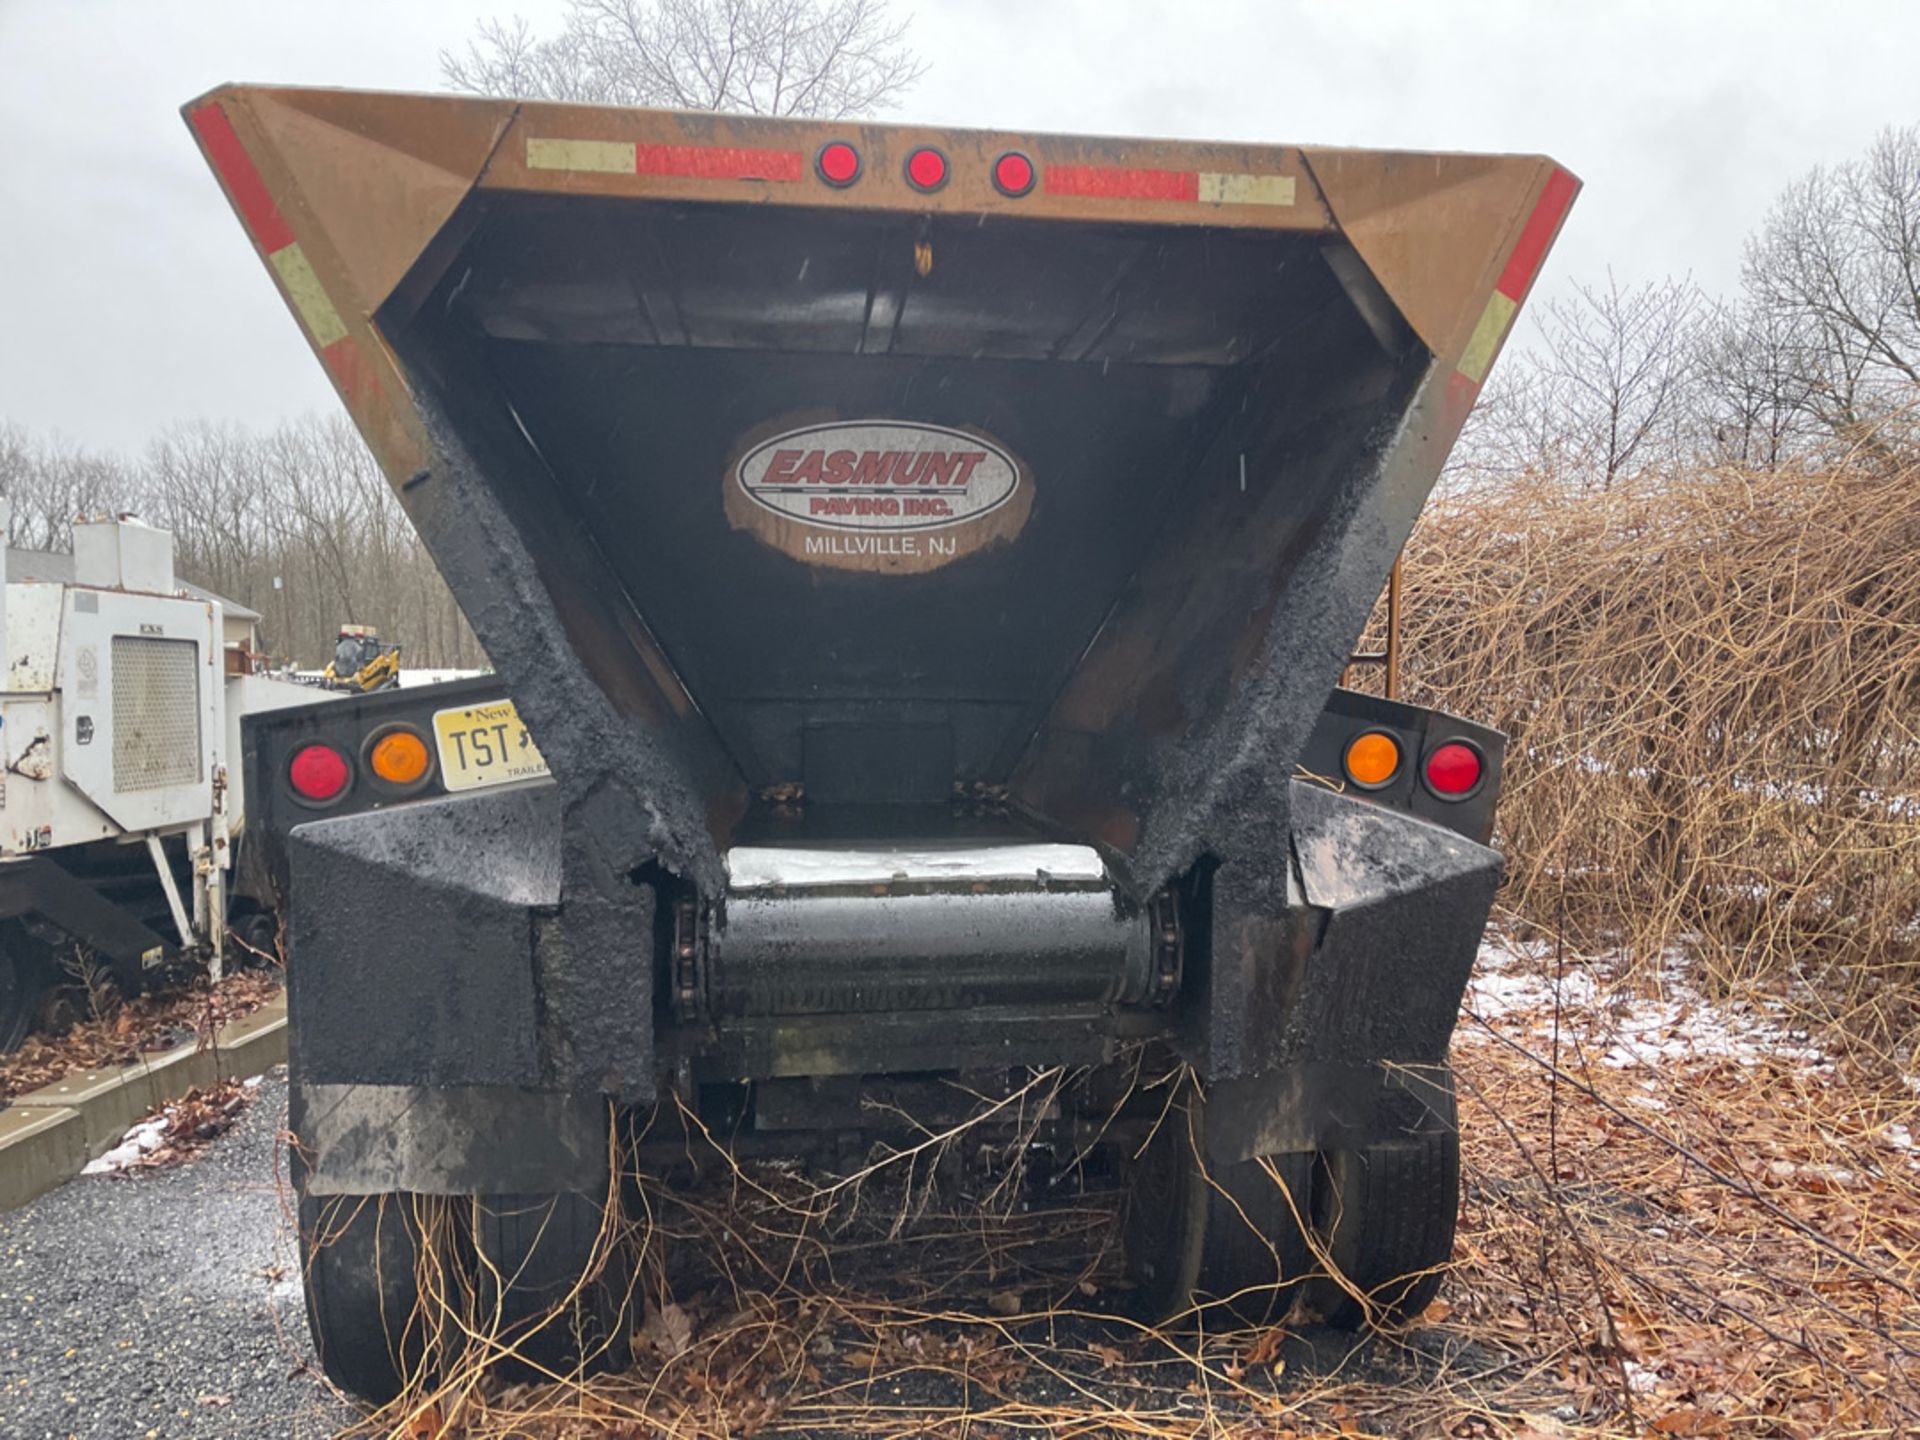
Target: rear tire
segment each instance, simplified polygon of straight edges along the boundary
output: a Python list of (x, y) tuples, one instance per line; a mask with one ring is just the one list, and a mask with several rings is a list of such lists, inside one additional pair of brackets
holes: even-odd
[(323, 1371), (338, 1388), (376, 1406), (396, 1398), (410, 1378), (422, 1377), (426, 1360), (425, 1317), (419, 1313), (417, 1290), (418, 1238), (414, 1196), (399, 1193), (367, 1196), (313, 1196), (302, 1193), (299, 1204), (300, 1242), (309, 1328)]
[(250, 909), (230, 919), (230, 935), (239, 943), (229, 947), (227, 953), (238, 967), (266, 968), (280, 963), (278, 916), (266, 910)]
[[(620, 1231), (619, 1216), (606, 1217), (602, 1199), (573, 1192), (554, 1194), (490, 1196), (475, 1200), (473, 1232), (479, 1259), (480, 1325), (490, 1328), (498, 1315), (498, 1341), (522, 1359), (521, 1369), (538, 1379), (543, 1371), (562, 1376), (625, 1368), (630, 1358), (630, 1338), (635, 1318), (633, 1264), (627, 1239)], [(598, 1273), (587, 1272), (598, 1261)]]
[(1205, 1163), (1205, 1103), (1197, 1087), (1188, 1083), (1182, 1096), (1168, 1107), (1134, 1165), (1128, 1199), (1125, 1241), (1137, 1312), (1147, 1323), (1162, 1324), (1202, 1307), (1221, 1306), (1235, 1321), (1255, 1325), (1270, 1323), (1291, 1309), (1298, 1285), (1310, 1273), (1311, 1253), (1301, 1226), (1310, 1216), (1314, 1158), (1311, 1153), (1284, 1154), (1212, 1166)]
[(1314, 1281), (1307, 1300), (1331, 1325), (1350, 1329), (1402, 1325), (1417, 1319), (1439, 1292), (1452, 1252), (1459, 1203), (1460, 1161), (1456, 1103), (1450, 1070), (1432, 1081), (1413, 1081), (1409, 1087), (1421, 1102), (1421, 1119), (1404, 1135), (1351, 1150), (1328, 1152), (1322, 1158), (1315, 1194), (1315, 1226), (1327, 1256), (1347, 1284), (1325, 1275)]

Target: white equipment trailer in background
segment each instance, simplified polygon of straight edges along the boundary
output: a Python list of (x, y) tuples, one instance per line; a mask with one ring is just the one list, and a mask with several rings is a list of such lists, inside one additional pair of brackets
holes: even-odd
[[(71, 582), (12, 582), (0, 558), (0, 869), (0, 1049), (16, 1045), (30, 1029), (39, 1000), (56, 973), (55, 954), (77, 942), (110, 967), (128, 992), (170, 959), (205, 962), (217, 979), (226, 961), (230, 876), (243, 808), (237, 761), (241, 712), (314, 702), (314, 690), (245, 673), (244, 653), (230, 659), (218, 600), (183, 592), (174, 579), (171, 534), (124, 517), (75, 522)], [(264, 913), (253, 911), (254, 937), (263, 935)], [(0, 535), (5, 533), (6, 506), (0, 501)]]

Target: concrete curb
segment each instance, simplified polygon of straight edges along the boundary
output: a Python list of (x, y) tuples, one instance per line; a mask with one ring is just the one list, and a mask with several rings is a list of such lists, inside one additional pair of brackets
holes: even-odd
[(122, 1067), (74, 1072), (54, 1084), (14, 1098), (0, 1116), (0, 1211), (16, 1209), (74, 1176), (94, 1157), (112, 1147), (136, 1121), (157, 1107), (221, 1079), (256, 1075), (287, 1059), (286, 1000), (284, 994), (257, 1011), (219, 1027), (212, 1044), (202, 1047), (197, 1040)]

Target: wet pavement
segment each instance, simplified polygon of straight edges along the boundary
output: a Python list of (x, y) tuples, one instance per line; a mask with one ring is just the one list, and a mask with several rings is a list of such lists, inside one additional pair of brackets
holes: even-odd
[(321, 1440), (354, 1419), (312, 1369), (288, 1205), (291, 1197), (276, 1177), (276, 1136), (285, 1123), (286, 1087), (283, 1071), (266, 1077), (233, 1128), (192, 1161), (152, 1172), (80, 1176), (17, 1212), (0, 1215), (0, 1435), (12, 1440), (138, 1440), (142, 1437), (286, 1437)]

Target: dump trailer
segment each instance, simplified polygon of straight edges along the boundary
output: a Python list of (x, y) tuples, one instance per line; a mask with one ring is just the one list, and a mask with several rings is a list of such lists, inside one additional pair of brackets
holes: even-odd
[(618, 1358), (618, 1267), (574, 1288), (608, 1203), (625, 1117), (684, 1110), (743, 1153), (815, 1152), (898, 1111), (1047, 1067), (1086, 1067), (1134, 1187), (1127, 1230), (1136, 1297), (1157, 1318), (1206, 1302), (1390, 1322), (1424, 1307), (1450, 1251), (1459, 1170), (1447, 1044), (1501, 867), (1489, 841), (1502, 737), (1464, 719), (1335, 688), (1365, 621), (1570, 205), (1578, 182), (1548, 159), (1051, 136), (242, 85), (190, 103), (185, 118), (259, 253), (497, 667), (456, 702), (406, 690), (248, 729), (289, 899), (292, 1101), (311, 1322), (328, 1373), (366, 1397), (392, 1394), (410, 1363), (415, 1196), (470, 1200), (469, 1258), (515, 1326), (563, 1296), (594, 1324), (547, 1327), (531, 1342)]

